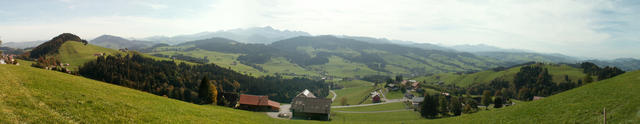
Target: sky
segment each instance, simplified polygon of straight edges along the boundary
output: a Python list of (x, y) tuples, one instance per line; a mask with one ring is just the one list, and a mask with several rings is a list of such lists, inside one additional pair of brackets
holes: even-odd
[(640, 1), (636, 0), (523, 0), (519, 1), (493, 0), (480, 1), (474, 0), (299, 0), (193, 0), (186, 1), (138, 0), (0, 0), (0, 40), (7, 42), (16, 42), (46, 40), (65, 32), (73, 33), (85, 39), (91, 39), (103, 34), (107, 34), (130, 38), (140, 38), (159, 35), (170, 36), (210, 31), (269, 26), (280, 29), (303, 31), (316, 35), (334, 34), (341, 35), (363, 36), (439, 44), (446, 46), (464, 44), (484, 44), (506, 48), (526, 49), (544, 53), (559, 53), (573, 56), (606, 59), (626, 57), (640, 58), (640, 12)]

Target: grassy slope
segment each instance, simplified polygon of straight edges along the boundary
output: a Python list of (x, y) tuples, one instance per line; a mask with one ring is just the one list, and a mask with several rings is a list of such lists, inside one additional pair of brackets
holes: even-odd
[(57, 72), (34, 68), (26, 66), (0, 65), (0, 87), (0, 123), (35, 123), (93, 123), (97, 122), (104, 123), (139, 123), (143, 122), (150, 123), (253, 123), (257, 122), (272, 123), (282, 123), (270, 118), (261, 113), (250, 112), (221, 107), (205, 105), (197, 105), (158, 96), (131, 89)]
[(86, 46), (81, 43), (82, 42), (68, 41), (70, 42), (65, 42), (59, 49), (59, 53), (56, 55), (62, 63), (69, 63), (72, 70), (77, 70), (78, 67), (87, 62), (93, 60), (97, 59), (96, 58), (93, 54), (98, 53), (105, 53), (108, 55), (122, 54), (125, 52), (122, 52), (115, 50), (107, 48), (97, 46), (90, 44), (86, 45)]
[[(421, 81), (434, 82), (439, 81), (443, 81), (447, 84), (455, 84), (459, 86), (468, 86), (475, 83), (490, 83), (494, 79), (498, 78), (502, 78), (508, 81), (513, 81), (513, 78), (518, 71), (520, 70), (520, 66), (497, 72), (491, 70), (483, 71), (475, 73), (469, 74), (442, 73), (430, 76), (426, 76), (414, 78), (414, 80)], [(553, 76), (553, 81), (557, 83), (564, 82), (564, 75), (568, 75), (571, 80), (575, 82), (579, 79), (582, 79), (585, 75), (580, 68), (575, 68), (565, 65), (544, 65), (544, 67), (549, 69), (549, 73)], [(440, 79), (436, 79), (439, 75)]]
[[(72, 70), (77, 70), (79, 66), (83, 65), (85, 63), (96, 59), (95, 53), (106, 53), (106, 55), (126, 54), (125, 52), (93, 45), (91, 44), (85, 45), (80, 42), (70, 41), (64, 43), (59, 49), (58, 54), (54, 55), (56, 57), (63, 63), (68, 63), (70, 64), (69, 68)], [(171, 59), (152, 56), (147, 55), (143, 54), (143, 56), (155, 59), (156, 60), (169, 60)], [(177, 63), (181, 63), (183, 62), (189, 64), (194, 64), (194, 63), (182, 61), (180, 60), (176, 60)]]
[[(150, 54), (158, 54), (169, 55), (184, 54), (184, 55), (193, 57), (202, 58), (207, 57), (210, 63), (213, 63), (222, 67), (230, 68), (238, 72), (249, 74), (256, 76), (262, 76), (265, 74), (264, 73), (247, 65), (245, 65), (237, 61), (237, 58), (242, 54), (224, 53), (212, 51), (209, 51), (198, 49), (197, 50), (184, 52), (185, 51), (161, 51), (149, 53)], [(232, 63), (236, 63), (235, 65)]]
[[(349, 105), (355, 105), (359, 103), (374, 90), (373, 83), (365, 81), (359, 80), (354, 80), (350, 81), (343, 81), (336, 83), (343, 86), (344, 86), (344, 89), (334, 90), (337, 95), (338, 95), (332, 105), (341, 105), (341, 102), (340, 102), (342, 98), (346, 98)], [(364, 102), (365, 103), (371, 103), (370, 97), (369, 99)], [(327, 98), (331, 98), (333, 96), (327, 96)]]
[(627, 73), (610, 79), (597, 82), (564, 92), (538, 101), (529, 102), (525, 102), (512, 107), (490, 111), (480, 112), (475, 114), (465, 115), (459, 117), (436, 120), (438, 122), (475, 123), (481, 122), (486, 123), (495, 123), (499, 122), (514, 123), (519, 123), (523, 122), (528, 123), (602, 123), (602, 110), (606, 107), (607, 115), (607, 119), (608, 123), (640, 123), (640, 97), (636, 96), (640, 93), (640, 71)]

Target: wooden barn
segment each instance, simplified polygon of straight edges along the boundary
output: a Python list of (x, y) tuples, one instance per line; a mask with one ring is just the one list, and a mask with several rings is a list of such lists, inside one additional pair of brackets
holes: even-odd
[(292, 113), (292, 118), (295, 119), (321, 120), (328, 120), (330, 119), (331, 99), (321, 98), (316, 98), (312, 93), (307, 90), (306, 90), (295, 96), (292, 102), (290, 110)]
[(248, 95), (242, 94), (238, 102), (239, 106), (238, 108), (246, 110), (255, 111), (279, 111), (280, 107), (280, 103), (273, 101), (269, 100), (268, 97), (268, 96)]

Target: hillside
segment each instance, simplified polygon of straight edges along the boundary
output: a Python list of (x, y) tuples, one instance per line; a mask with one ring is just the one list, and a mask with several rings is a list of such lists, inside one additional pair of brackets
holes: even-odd
[[(441, 73), (428, 76), (424, 76), (415, 78), (413, 80), (421, 81), (434, 82), (439, 82), (441, 81), (445, 84), (454, 84), (458, 86), (468, 86), (474, 84), (489, 84), (492, 80), (500, 78), (510, 82), (512, 82), (514, 77), (520, 70), (521, 66), (516, 66), (502, 70), (488, 70), (469, 74), (459, 73)], [(574, 67), (564, 64), (545, 64), (542, 68), (548, 68), (549, 72), (553, 78), (552, 81), (558, 83), (564, 81), (564, 76), (567, 75), (570, 80), (576, 81), (584, 78), (586, 74), (583, 73), (583, 69)]]
[(607, 117), (607, 123), (636, 123), (640, 122), (640, 98), (635, 95), (640, 94), (640, 90), (636, 90), (640, 87), (640, 71), (626, 73), (613, 78), (593, 83), (536, 101), (527, 102), (502, 109), (497, 109), (490, 111), (484, 111), (473, 114), (465, 115), (458, 117), (434, 120), (438, 123), (495, 123), (499, 122), (506, 123), (601, 123), (603, 118), (602, 112), (606, 107)]
[(105, 53), (105, 55), (110, 55), (123, 54), (126, 52), (123, 52), (107, 48), (105, 48), (97, 46), (90, 44), (85, 45), (79, 42), (64, 42), (66, 43), (62, 44), (58, 51), (58, 53), (53, 55), (54, 56), (58, 58), (62, 63), (69, 63), (70, 65), (70, 69), (75, 70), (77, 70), (78, 67), (87, 62), (92, 61), (96, 59), (96, 55), (95, 57), (94, 54), (99, 53)]
[(154, 45), (155, 43), (150, 42), (146, 41), (130, 40), (121, 37), (110, 35), (102, 35), (88, 42), (90, 43), (99, 46), (114, 49), (122, 49), (126, 48), (131, 49), (140, 49), (150, 47)]
[[(476, 56), (469, 53), (463, 53), (434, 50), (427, 50), (418, 48), (389, 44), (379, 44), (371, 43), (350, 39), (331, 36), (315, 36), (313, 37), (297, 37), (278, 41), (268, 45), (260, 44), (247, 44), (223, 38), (214, 38), (183, 43), (174, 46), (160, 47), (153, 49), (150, 54), (174, 55), (179, 54), (201, 58), (207, 57), (212, 62), (221, 62), (231, 68), (240, 72), (247, 72), (256, 73), (256, 71), (268, 74), (278, 74), (292, 76), (307, 76), (316, 77), (320, 76), (343, 77), (362, 77), (368, 75), (375, 75), (379, 74), (388, 75), (421, 75), (446, 72), (478, 71), (504, 65), (501, 62), (491, 59)], [(206, 51), (226, 54), (235, 57), (228, 57), (222, 58), (215, 54), (205, 54), (201, 51)], [(211, 60), (213, 55), (216, 60)]]
[(0, 87), (0, 123), (144, 123), (253, 123), (257, 122), (266, 123), (284, 123), (268, 117), (261, 113), (249, 112), (223, 107), (204, 105), (197, 105), (154, 95), (148, 93), (72, 75), (24, 66), (0, 65)]

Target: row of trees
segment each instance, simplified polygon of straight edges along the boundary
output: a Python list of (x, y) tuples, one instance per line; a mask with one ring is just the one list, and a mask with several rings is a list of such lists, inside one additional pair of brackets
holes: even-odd
[[(281, 102), (290, 102), (293, 97), (301, 90), (308, 89), (315, 93), (320, 97), (328, 96), (328, 85), (322, 81), (311, 80), (302, 78), (284, 79), (281, 77), (269, 76), (257, 78), (241, 74), (236, 72), (213, 64), (189, 65), (183, 63), (177, 64), (172, 61), (157, 61), (149, 58), (145, 58), (137, 53), (132, 54), (100, 57), (96, 60), (84, 64), (79, 70), (79, 74), (86, 77), (132, 88), (148, 92), (159, 95), (194, 103), (208, 103), (213, 101), (203, 101), (201, 93), (199, 89), (207, 86), (202, 86), (202, 82), (210, 82), (219, 95), (213, 95), (219, 97), (226, 93), (241, 93), (261, 95), (268, 95), (270, 99)], [(205, 81), (205, 75), (209, 81)]]
[(578, 79), (577, 81), (570, 79), (568, 75), (564, 75), (564, 80), (557, 82), (553, 81), (548, 69), (543, 67), (543, 64), (539, 63), (528, 65), (521, 67), (519, 72), (514, 77), (513, 81), (508, 81), (501, 78), (495, 79), (488, 84), (483, 84), (475, 85), (467, 89), (467, 92), (474, 94), (482, 94), (486, 91), (493, 93), (499, 93), (501, 98), (508, 99), (531, 100), (535, 96), (548, 96), (562, 92), (595, 81), (592, 77), (594, 75), (598, 75), (598, 80), (603, 80), (623, 73), (625, 72), (615, 67), (609, 67), (601, 68), (591, 63), (586, 62), (581, 64), (586, 76), (582, 79)]
[(154, 56), (168, 58), (173, 58), (181, 60), (183, 60), (195, 63), (204, 64), (208, 63), (209, 61), (207, 56), (205, 56), (202, 58), (198, 58), (184, 55), (184, 54), (167, 55), (161, 54), (151, 54)]
[(458, 96), (433, 95), (432, 95), (426, 94), (424, 96), (424, 101), (420, 103), (419, 108), (421, 116), (425, 118), (434, 118), (454, 116), (458, 116), (464, 113), (472, 113), (478, 111), (478, 105), (479, 105), (477, 101), (473, 99), (468, 95), (464, 97)]

